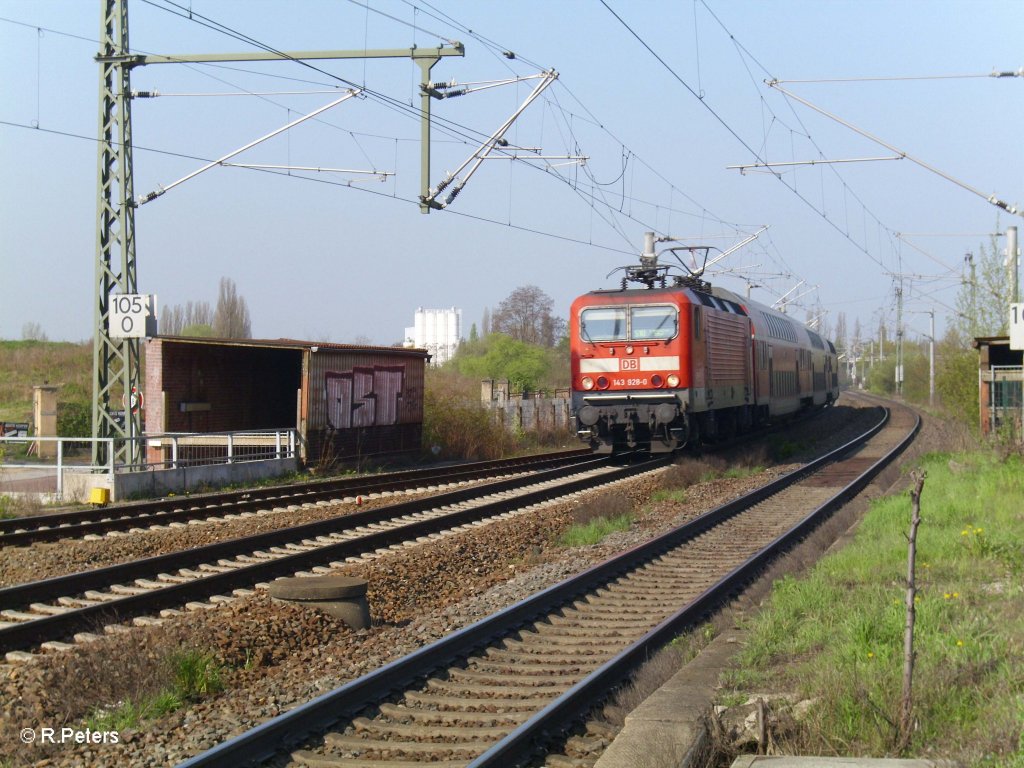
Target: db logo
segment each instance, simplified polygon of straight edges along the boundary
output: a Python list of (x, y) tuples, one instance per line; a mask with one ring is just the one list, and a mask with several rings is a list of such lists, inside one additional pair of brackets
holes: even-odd
[(639, 370), (639, 360), (635, 359), (620, 359), (620, 370), (624, 371), (629, 370)]

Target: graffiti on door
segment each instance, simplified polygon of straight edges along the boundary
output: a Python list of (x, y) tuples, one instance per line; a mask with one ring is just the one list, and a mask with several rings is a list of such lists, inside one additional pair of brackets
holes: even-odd
[(402, 399), (405, 374), (405, 366), (354, 366), (351, 370), (342, 372), (326, 372), (325, 377), (328, 425), (337, 429), (398, 424), (400, 403)]

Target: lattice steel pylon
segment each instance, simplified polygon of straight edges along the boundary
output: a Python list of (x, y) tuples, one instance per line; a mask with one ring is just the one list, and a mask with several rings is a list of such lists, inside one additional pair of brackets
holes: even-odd
[[(136, 408), (135, 392), (140, 392), (140, 342), (135, 338), (114, 338), (110, 334), (111, 297), (116, 293), (135, 294), (137, 290), (135, 238), (135, 208), (141, 203), (134, 196), (133, 185), (130, 75), (133, 67), (156, 64), (315, 60), (326, 59), (410, 58), (420, 66), (422, 74), (422, 192), (428, 193), (430, 159), (430, 113), (429, 76), (432, 67), (445, 56), (464, 56), (464, 46), (453, 40), (450, 47), (341, 51), (313, 51), (285, 52), (272, 50), (217, 54), (147, 55), (130, 54), (127, 0), (101, 0), (101, 49), (95, 58), (100, 66), (98, 168), (98, 206), (93, 379), (93, 438), (114, 438), (114, 461), (124, 465), (140, 464), (142, 430), (140, 413)], [(106, 442), (93, 440), (93, 465), (106, 464), (111, 459)], [(123, 403), (125, 415), (123, 427), (110, 411), (111, 401)], [(424, 214), (430, 210), (427, 205), (420, 205)]]
[[(110, 298), (113, 293), (137, 293), (131, 127), (130, 75), (133, 64), (130, 56), (127, 0), (103, 0), (100, 46), (96, 59), (100, 66), (99, 97), (98, 188), (95, 288), (92, 427), (93, 438), (114, 438), (114, 459), (121, 463), (136, 464), (140, 452), (137, 441), (122, 438), (141, 436), (141, 418), (131, 399), (131, 393), (140, 390), (139, 343), (138, 339), (112, 338), (109, 330)], [(93, 439), (93, 465), (104, 464), (110, 460), (107, 443)], [(112, 397), (116, 405), (118, 394), (122, 397), (125, 414), (123, 427), (111, 412)]]

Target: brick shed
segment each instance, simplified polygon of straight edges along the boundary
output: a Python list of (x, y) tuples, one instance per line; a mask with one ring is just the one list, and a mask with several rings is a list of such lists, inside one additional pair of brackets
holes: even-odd
[(315, 464), (324, 454), (340, 459), (419, 453), (422, 429), (424, 372), (429, 356), (426, 350), (346, 345), (290, 340), (231, 340), (184, 337), (155, 337), (145, 343), (145, 431), (151, 434), (166, 432), (207, 432), (291, 428), (298, 432), (303, 461)]
[(1002, 428), (1011, 429), (1021, 435), (1022, 407), (1024, 403), (1022, 399), (1022, 377), (1024, 358), (1022, 351), (1010, 349), (1009, 336), (995, 337), (981, 337), (974, 339), (973, 345), (979, 352), (979, 425), (983, 435), (990, 436)]

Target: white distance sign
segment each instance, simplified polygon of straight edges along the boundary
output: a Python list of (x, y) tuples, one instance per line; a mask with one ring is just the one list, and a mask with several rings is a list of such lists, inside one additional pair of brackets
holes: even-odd
[(145, 338), (147, 334), (147, 318), (152, 316), (153, 296), (136, 294), (112, 294), (110, 298), (109, 323), (108, 332), (111, 338)]
[(1009, 315), (1009, 330), (1010, 349), (1015, 350), (1024, 350), (1024, 303), (1011, 303)]

